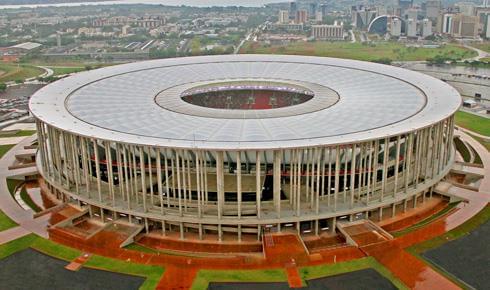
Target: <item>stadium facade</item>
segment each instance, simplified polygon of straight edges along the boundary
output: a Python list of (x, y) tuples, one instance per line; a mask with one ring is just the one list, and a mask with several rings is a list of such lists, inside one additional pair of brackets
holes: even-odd
[(180, 238), (214, 236), (221, 241), (225, 235), (240, 240), (246, 235), (260, 238), (263, 228), (288, 229), (318, 234), (324, 231), (334, 231), (337, 220), (390, 216), (417, 205), (417, 198), (432, 195), (432, 189), (448, 172), (454, 160), (453, 136), (454, 114), (461, 102), (460, 95), (448, 85), (429, 76), (395, 67), (350, 60), (299, 56), (229, 55), (158, 60), (114, 66), (78, 74), (44, 87), (31, 98), (30, 109), (37, 121), (39, 150), (37, 157), (39, 171), (51, 190), (60, 199), (89, 209), (90, 214), (105, 220), (123, 219), (145, 225), (147, 231), (159, 231), (163, 234), (180, 233)]

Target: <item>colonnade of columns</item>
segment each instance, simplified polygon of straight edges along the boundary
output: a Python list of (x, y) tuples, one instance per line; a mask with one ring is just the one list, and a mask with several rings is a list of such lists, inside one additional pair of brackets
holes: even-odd
[(73, 199), (116, 212), (127, 213), (144, 217), (146, 223), (161, 227), (163, 233), (168, 230), (178, 229), (183, 237), (187, 228), (197, 228), (201, 237), (206, 224), (215, 226), (221, 238), (224, 231), (238, 232), (239, 239), (243, 231), (260, 234), (262, 226), (270, 224), (280, 226), (293, 222), (299, 227), (299, 221), (316, 221), (315, 232), (320, 228), (318, 220), (329, 219), (330, 229), (335, 227), (335, 216), (358, 213), (412, 198), (421, 191), (426, 191), (433, 180), (439, 180), (451, 161), (453, 153), (452, 139), (454, 120), (450, 117), (440, 122), (419, 130), (379, 139), (347, 144), (326, 145), (322, 147), (261, 150), (211, 151), (196, 148), (188, 149), (154, 147), (126, 144), (86, 137), (59, 130), (41, 122), (37, 122), (40, 168), (48, 183), (69, 193)]

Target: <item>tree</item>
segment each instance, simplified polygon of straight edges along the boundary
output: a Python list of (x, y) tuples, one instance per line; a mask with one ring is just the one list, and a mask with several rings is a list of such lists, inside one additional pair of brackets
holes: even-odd
[(0, 92), (4, 92), (7, 88), (7, 85), (4, 83), (0, 83)]

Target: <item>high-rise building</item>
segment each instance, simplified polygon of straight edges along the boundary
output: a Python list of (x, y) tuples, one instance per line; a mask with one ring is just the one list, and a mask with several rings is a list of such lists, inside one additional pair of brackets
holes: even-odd
[(307, 22), (308, 18), (308, 14), (307, 10), (299, 10), (296, 12), (295, 19), (295, 23), (299, 24), (303, 24)]
[(441, 33), (447, 34), (451, 34), (451, 33), (453, 29), (453, 20), (454, 14), (443, 14), (442, 17), (442, 22)]
[(418, 12), (419, 12), (418, 10), (414, 8), (410, 8), (410, 9), (405, 10), (404, 17), (405, 15), (405, 19), (412, 19), (417, 20), (418, 18)]
[(426, 37), (432, 35), (432, 22), (431, 20), (426, 18), (421, 23), (421, 36), (425, 38)]
[(426, 2), (426, 17), (432, 20), (436, 20), (441, 10), (442, 6), (441, 1), (439, 0), (430, 0)]
[(285, 10), (280, 10), (279, 12), (278, 19), (278, 23), (283, 24), (289, 23), (289, 11)]
[(460, 13), (456, 15), (452, 18), (452, 23), (451, 34), (453, 37), (468, 38), (477, 38), (478, 34), (479, 21), (477, 16), (470, 16), (464, 15)]
[(318, 5), (318, 3), (314, 2), (313, 2), (309, 4), (309, 15), (315, 16), (317, 11)]
[(392, 17), (391, 19), (390, 30), (390, 34), (393, 36), (398, 37), (401, 35), (402, 21), (397, 17)]
[(289, 13), (290, 17), (295, 17), (296, 14), (298, 10), (297, 5), (298, 4), (294, 1), (293, 1), (289, 3)]
[(317, 11), (315, 15), (315, 21), (318, 22), (322, 22), (323, 20), (323, 13), (321, 11)]
[(406, 22), (406, 33), (407, 37), (416, 37), (417, 35), (417, 21), (414, 19), (408, 19)]
[(458, 2), (460, 3), (456, 3), (456, 5), (459, 9), (459, 12), (464, 15), (467, 16), (474, 16), (475, 14), (475, 7), (474, 3), (466, 2)]
[(490, 14), (488, 14), (487, 13), (486, 18), (483, 31), (484, 32), (484, 36), (486, 39), (490, 39)]
[(338, 40), (342, 40), (343, 38), (343, 26), (341, 25), (312, 25), (312, 36), (316, 39)]

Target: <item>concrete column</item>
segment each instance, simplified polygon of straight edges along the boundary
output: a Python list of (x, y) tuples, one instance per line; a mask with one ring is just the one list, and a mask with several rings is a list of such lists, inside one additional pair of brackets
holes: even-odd
[(333, 217), (331, 220), (330, 232), (331, 234), (335, 234), (336, 230), (336, 217)]
[[(160, 211), (163, 216), (164, 212), (163, 193), (162, 179), (161, 166), (161, 149), (157, 148), (155, 154), (156, 152), (156, 156), (157, 184), (158, 192), (160, 204)], [(168, 195), (168, 190), (167, 192), (167, 197)], [(164, 181), (167, 183), (167, 180)]]
[(112, 157), (110, 143), (106, 141), (105, 145), (106, 147), (106, 160), (108, 175), (109, 191), (112, 202), (113, 207), (117, 206), (116, 205), (115, 197), (114, 184), (114, 178), (112, 164)]
[(370, 196), (372, 188), (371, 187), (372, 182), (371, 181), (371, 173), (373, 169), (373, 143), (370, 141), (368, 144), (368, 154), (367, 159), (368, 157), (367, 166), (367, 181), (366, 200), (366, 204), (369, 204)]
[(354, 206), (354, 202), (355, 188), (354, 190), (355, 182), (355, 177), (357, 165), (356, 164), (356, 144), (353, 144), (352, 147), (351, 166), (351, 172), (350, 179), (351, 177), (350, 184), (350, 190), (351, 194), (350, 199), (350, 208), (353, 208)]
[[(177, 179), (177, 188), (178, 202), (179, 214), (181, 217), (183, 216), (182, 201), (181, 183), (180, 176), (180, 155), (178, 151), (176, 151), (175, 160), (176, 167), (176, 171), (172, 170), (172, 176), (175, 177), (176, 175)], [(172, 164), (172, 169), (174, 168)], [(174, 189), (175, 191), (175, 186)]]
[[(197, 201), (198, 217), (201, 218), (202, 216), (202, 206), (201, 208), (202, 202), (202, 196), (201, 177), (201, 171), (200, 152), (195, 152), (196, 164), (196, 181), (197, 197)], [(200, 231), (200, 238), (202, 237), (202, 233)], [(201, 231), (201, 226), (200, 224), (199, 230)]]
[[(236, 162), (237, 170), (236, 168), (237, 184), (237, 194), (238, 218), (241, 218), (242, 195), (242, 185), (241, 166), (241, 152), (237, 150), (236, 157)], [(239, 231), (239, 237), (241, 236), (240, 229)]]
[(94, 151), (95, 159), (96, 176), (97, 180), (97, 187), (99, 202), (102, 202), (101, 182), (100, 164), (99, 164), (98, 147), (96, 139), (92, 139)]
[(297, 186), (296, 193), (296, 216), (300, 216), (301, 212), (301, 184), (302, 164), (302, 157), (303, 153), (302, 149), (296, 149), (297, 162), (296, 167), (296, 177), (295, 175), (296, 181), (296, 188)]
[(150, 203), (149, 207), (150, 209), (154, 207), (154, 201), (153, 182), (153, 172), (152, 167), (151, 154), (152, 152), (151, 147), (147, 147), (148, 161), (148, 168), (149, 182), (150, 188), (149, 186), (150, 192)]
[(146, 212), (148, 211), (147, 206), (147, 200), (146, 202), (147, 195), (146, 178), (145, 159), (143, 150), (141, 146), (139, 148), (140, 161), (141, 181), (142, 197), (143, 207), (143, 211)]
[(315, 194), (315, 213), (318, 214), (319, 214), (320, 191), (320, 175), (321, 171), (320, 166), (321, 168), (321, 163), (322, 149), (317, 149), (317, 154), (316, 171), (316, 175)]
[(260, 162), (261, 155), (260, 151), (257, 151), (256, 154), (256, 202), (257, 218), (260, 219), (261, 213), (261, 194), (262, 190), (261, 177), (261, 160)]
[(389, 138), (385, 138), (384, 141), (384, 148), (383, 161), (382, 176), (382, 180), (380, 200), (381, 202), (384, 200), (384, 196), (386, 188), (387, 176), (387, 167), (389, 159), (389, 156), (390, 142)]
[(395, 161), (394, 176), (394, 186), (393, 197), (395, 197), (397, 192), (399, 175), (400, 156), (401, 142), (401, 136), (399, 135), (397, 136), (396, 147)]
[(281, 216), (281, 158), (282, 152), (278, 150), (275, 150), (274, 153), (273, 174), (273, 195), (274, 203), (276, 210), (276, 214), (279, 219)]
[(127, 199), (126, 197), (127, 203), (127, 209), (129, 210), (131, 209), (131, 205), (130, 190), (128, 174), (129, 174), (129, 166), (127, 152), (126, 148), (123, 144), (123, 152), (124, 168), (124, 176), (126, 189)]
[(330, 207), (331, 203), (331, 184), (332, 166), (332, 161), (331, 163), (332, 155), (332, 148), (330, 147), (328, 147), (328, 172), (327, 187), (326, 191), (327, 197), (327, 206)]
[[(223, 156), (223, 152), (221, 151), (217, 151), (216, 154), (216, 170), (217, 186), (217, 190), (218, 212), (218, 218), (221, 219), (223, 212), (223, 207), (225, 202), (224, 181), (224, 177)], [(220, 227), (220, 233), (221, 231), (221, 225)]]
[(336, 152), (335, 171), (335, 180), (334, 187), (335, 185), (334, 194), (334, 211), (338, 210), (337, 209), (337, 204), (339, 189), (339, 184), (340, 164), (340, 147), (338, 146), (336, 146)]
[(182, 241), (185, 237), (184, 236), (184, 229), (183, 222), (180, 222), (179, 225), (180, 229), (179, 227), (180, 234), (180, 238)]
[[(170, 211), (170, 195), (169, 178), (169, 174), (168, 159), (167, 150), (165, 150), (164, 159), (165, 181), (166, 199), (167, 205), (167, 207)], [(172, 188), (172, 192), (174, 192), (174, 188)], [(172, 177), (174, 177), (173, 174)], [(174, 178), (171, 179), (174, 180)]]
[(324, 200), (325, 194), (325, 182), (326, 164), (326, 158), (328, 157), (327, 152), (327, 148), (322, 148), (321, 150), (322, 154), (321, 163), (322, 161), (321, 168), (321, 200)]

